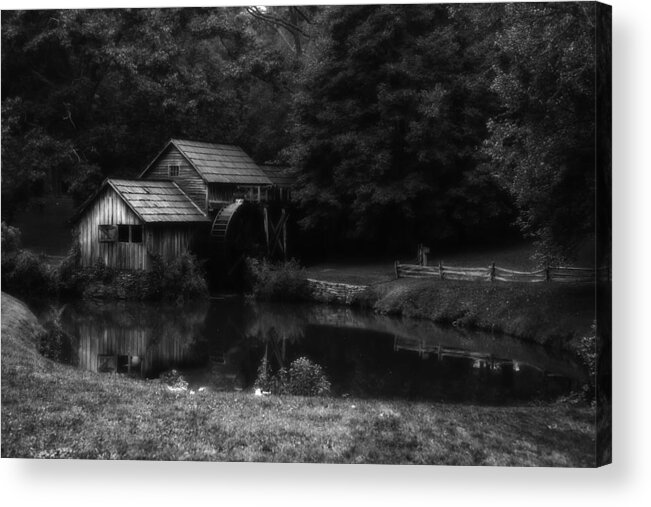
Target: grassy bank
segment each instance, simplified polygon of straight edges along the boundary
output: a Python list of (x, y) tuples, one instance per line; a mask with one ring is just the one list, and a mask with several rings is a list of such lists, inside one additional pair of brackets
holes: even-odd
[(81, 371), (49, 361), (37, 353), (36, 344), (42, 331), (34, 316), (18, 300), (2, 294), (2, 457), (40, 457), (240, 461), (449, 464), (456, 465), (588, 466), (594, 463), (594, 411), (586, 407), (554, 404), (501, 407), (333, 398), (311, 398), (288, 396), (255, 397), (250, 393), (172, 393), (158, 381), (136, 381), (117, 375), (103, 375)]
[(350, 303), (368, 307), (379, 313), (430, 320), (438, 323), (507, 334), (512, 336), (574, 351), (579, 350), (583, 338), (594, 334), (592, 328), (595, 318), (595, 289), (591, 284), (554, 282), (548, 283), (457, 281), (432, 278), (420, 279), (405, 278), (395, 279), (393, 268), (385, 263), (381, 265), (369, 265), (365, 271), (355, 265), (330, 265), (320, 268), (297, 269), (289, 265), (267, 267), (264, 277), (258, 276), (254, 284), (254, 296), (270, 300), (291, 299), (320, 301), (319, 297), (305, 285), (305, 278), (315, 278), (324, 282), (368, 286), (366, 291), (348, 299)]
[(424, 279), (401, 279), (373, 287), (371, 299), (374, 309), (379, 312), (414, 318), (424, 318), (440, 323), (500, 332), (539, 343), (573, 349), (581, 338), (590, 334), (595, 315), (595, 288), (588, 284), (546, 283), (489, 283)]

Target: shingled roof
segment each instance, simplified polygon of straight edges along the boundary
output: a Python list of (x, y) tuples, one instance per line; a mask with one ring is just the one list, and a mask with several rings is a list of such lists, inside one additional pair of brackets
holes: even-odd
[(107, 186), (111, 187), (124, 201), (135, 214), (145, 223), (176, 223), (207, 222), (208, 218), (181, 189), (177, 184), (171, 181), (146, 180), (107, 179), (93, 196), (82, 205), (76, 214), (75, 219), (80, 217), (83, 212)]
[(271, 185), (271, 181), (254, 161), (238, 146), (177, 139), (171, 139), (159, 154), (142, 173), (141, 178), (161, 155), (171, 146), (176, 147), (207, 183), (224, 183), (248, 185)]
[(273, 185), (280, 187), (288, 187), (292, 186), (295, 182), (295, 177), (291, 173), (289, 167), (265, 165), (260, 166), (262, 170), (265, 174), (271, 181)]

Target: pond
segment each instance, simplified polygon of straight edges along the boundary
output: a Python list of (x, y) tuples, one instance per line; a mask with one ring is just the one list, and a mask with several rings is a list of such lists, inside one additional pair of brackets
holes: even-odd
[(585, 374), (570, 358), (552, 350), (507, 336), (438, 326), (430, 322), (384, 316), (357, 309), (323, 305), (298, 305), (260, 303), (237, 297), (225, 297), (189, 306), (173, 306), (128, 302), (97, 303), (77, 302), (68, 304), (63, 314), (64, 328), (74, 339), (71, 363), (87, 370), (153, 378), (172, 368), (180, 370), (193, 388), (203, 387), (216, 391), (243, 390), (251, 387), (262, 358), (266, 356), (272, 368), (286, 366), (299, 357), (305, 356), (322, 366), (331, 382), (333, 393), (338, 396), (420, 399), (461, 402), (495, 403), (550, 398), (568, 392), (585, 381)]

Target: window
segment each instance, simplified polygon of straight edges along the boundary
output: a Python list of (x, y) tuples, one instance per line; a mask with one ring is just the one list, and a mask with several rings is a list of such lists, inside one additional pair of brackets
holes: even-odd
[(113, 242), (117, 241), (118, 237), (118, 228), (114, 225), (109, 225), (103, 224), (98, 226), (99, 234), (99, 242)]
[(132, 225), (131, 228), (131, 242), (134, 243), (142, 243), (143, 230), (143, 226), (141, 225)]
[(172, 177), (176, 177), (179, 176), (180, 170), (180, 166), (178, 165), (169, 165), (168, 168), (168, 175)]
[(117, 226), (118, 230), (118, 241), (121, 242), (129, 242), (129, 232), (130, 226), (128, 225), (119, 225)]
[(142, 243), (143, 233), (143, 225), (117, 225), (118, 235), (118, 241), (126, 243), (130, 242), (133, 243)]

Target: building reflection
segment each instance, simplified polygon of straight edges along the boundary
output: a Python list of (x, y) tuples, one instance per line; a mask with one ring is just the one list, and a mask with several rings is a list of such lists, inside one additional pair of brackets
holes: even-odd
[(97, 305), (90, 303), (73, 306), (66, 314), (66, 326), (75, 338), (78, 355), (79, 367), (91, 371), (103, 373), (121, 373), (143, 377), (153, 377), (165, 370), (191, 363), (197, 359), (197, 344), (201, 338), (203, 326), (208, 308), (207, 304), (197, 304), (182, 308), (132, 303), (104, 303)]

